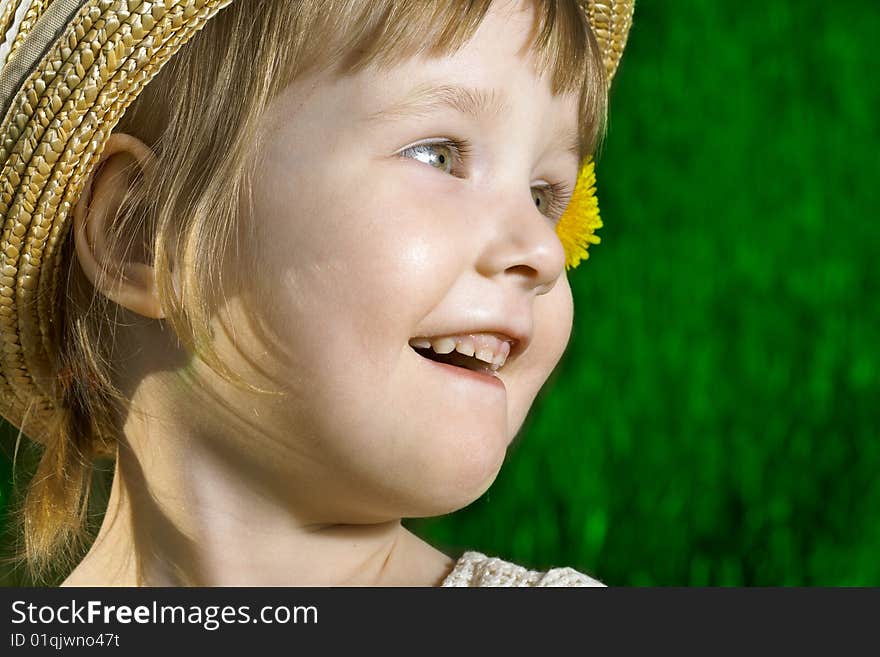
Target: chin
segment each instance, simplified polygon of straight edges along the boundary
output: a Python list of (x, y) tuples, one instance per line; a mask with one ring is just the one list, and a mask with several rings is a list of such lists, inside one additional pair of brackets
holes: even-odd
[(411, 517), (427, 517), (448, 514), (470, 505), (489, 489), (499, 473), (505, 459), (506, 449), (483, 450), (475, 450), (469, 455), (445, 464), (443, 468), (432, 467), (430, 473), (424, 471), (418, 482), (412, 498), (418, 512)]

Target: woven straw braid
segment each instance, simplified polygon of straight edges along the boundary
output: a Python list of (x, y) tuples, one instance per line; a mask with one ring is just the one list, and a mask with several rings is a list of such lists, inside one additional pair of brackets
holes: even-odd
[(15, 15), (17, 9), (18, 3), (11, 0), (9, 0), (2, 6), (2, 10), (0, 10), (0, 41), (5, 40), (5, 36), (12, 25)]
[[(9, 54), (6, 59), (12, 58), (14, 54), (23, 41), (25, 36), (29, 33), (32, 27), (48, 6), (52, 0), (30, 0), (30, 5), (25, 14), (15, 38), (11, 45)], [(12, 4), (21, 4), (21, 2)]]
[(590, 24), (596, 37), (605, 67), (609, 86), (622, 56), (631, 26), (634, 9), (634, 0), (586, 0), (585, 6)]
[(139, 0), (91, 0), (85, 3), (60, 39), (37, 66), (13, 101), (0, 129), (4, 138), (0, 148), (0, 217), (4, 218), (0, 258), (0, 334), (4, 347), (0, 357), (2, 412), (19, 426), (31, 402), (33, 429), (41, 430), (57, 393), (52, 376), (52, 359), (55, 354), (59, 328), (55, 323), (53, 302), (60, 271), (59, 251), (70, 225), (66, 219), (108, 137), (127, 106), (170, 58), (210, 17), (233, 0), (197, 0), (146, 2)]
[[(45, 51), (30, 43), (29, 53), (43, 53), (9, 102), (0, 129), (0, 337), (0, 413), (36, 440), (44, 430), (60, 389), (53, 369), (61, 328), (56, 319), (55, 297), (61, 272), (61, 249), (70, 227), (68, 217), (111, 132), (130, 103), (163, 66), (211, 17), (234, 0), (83, 0), (78, 12), (72, 0), (32, 0), (14, 34), (8, 33), (24, 0), (8, 0), (0, 13), (0, 44), (9, 36), (12, 40), (7, 62), (13, 61), (35, 27), (53, 3), (70, 5), (71, 19)], [(598, 40), (610, 82), (622, 53), (632, 15), (632, 0), (604, 2), (582, 0)]]

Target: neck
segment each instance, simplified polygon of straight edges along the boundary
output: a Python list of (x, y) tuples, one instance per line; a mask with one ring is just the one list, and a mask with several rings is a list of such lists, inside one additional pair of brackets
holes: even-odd
[[(121, 441), (109, 501), (103, 524), (89, 552), (63, 585), (114, 586), (438, 586), (454, 565), (455, 561), (406, 530), (397, 519), (364, 523), (343, 523), (314, 516), (307, 496), (299, 500), (281, 499), (243, 479), (241, 473), (202, 446), (206, 443), (197, 439), (181, 441), (180, 436), (157, 431), (151, 426), (149, 451), (131, 446), (145, 444), (142, 440)], [(162, 449), (171, 444), (185, 449)]]

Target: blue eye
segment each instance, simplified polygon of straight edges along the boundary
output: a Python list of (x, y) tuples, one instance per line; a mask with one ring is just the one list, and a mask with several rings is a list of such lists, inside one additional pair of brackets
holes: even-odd
[[(468, 157), (471, 152), (471, 144), (466, 140), (445, 139), (440, 141), (417, 144), (401, 151), (400, 157), (410, 157), (445, 172), (460, 178), (466, 177), (462, 172), (460, 167), (467, 163)], [(532, 197), (538, 211), (556, 221), (562, 216), (571, 198), (571, 191), (568, 185), (564, 183), (551, 183), (532, 187)]]
[(417, 144), (408, 148), (401, 152), (402, 156), (409, 153), (417, 156), (413, 158), (458, 177), (464, 177), (460, 172), (459, 166), (465, 163), (471, 151), (469, 142), (462, 140), (447, 140)]

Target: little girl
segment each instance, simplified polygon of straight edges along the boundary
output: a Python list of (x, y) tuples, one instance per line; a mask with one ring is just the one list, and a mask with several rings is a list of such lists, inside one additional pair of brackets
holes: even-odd
[[(44, 450), (20, 510), (25, 561), (37, 581), (60, 571), (64, 585), (419, 585), (599, 585), (597, 581), (568, 567), (539, 572), (473, 551), (453, 559), (401, 527), (401, 518), (443, 515), (468, 505), (490, 487), (537, 394), (565, 351), (574, 312), (566, 271), (585, 258), (599, 223), (592, 186), (592, 157), (604, 127), (607, 87), (622, 53), (632, 14), (632, 0), (482, 1), (4, 0), (0, 6), (0, 99), (3, 103), (0, 274), (0, 397), (3, 415)], [(93, 463), (104, 455), (116, 460), (104, 521), (89, 548), (86, 517)]]

